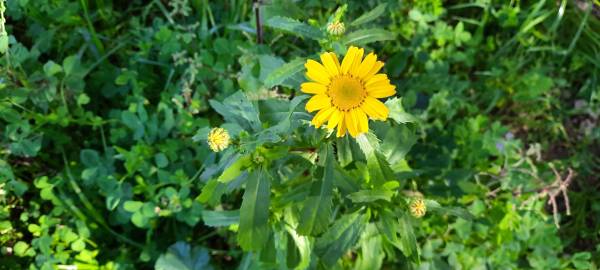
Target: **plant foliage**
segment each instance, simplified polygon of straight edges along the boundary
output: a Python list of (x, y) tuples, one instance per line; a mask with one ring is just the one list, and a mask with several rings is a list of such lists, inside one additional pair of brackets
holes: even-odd
[[(205, 0), (143, 1), (0, 0), (0, 269), (342, 269), (595, 269), (600, 265), (599, 176), (600, 170), (600, 6), (597, 1), (347, 1), (209, 1)], [(386, 122), (371, 122), (369, 134), (337, 138), (326, 129), (309, 126), (312, 115), (304, 109), (308, 97), (299, 90), (305, 74), (304, 62), (328, 50), (343, 56), (350, 45), (365, 47), (386, 62), (384, 69), (398, 94), (385, 102), (391, 113)], [(212, 152), (207, 143), (211, 128), (224, 128), (232, 141), (222, 152)], [(411, 212), (417, 198), (425, 205), (423, 218)], [(329, 23), (343, 23), (336, 33), (327, 32)]]

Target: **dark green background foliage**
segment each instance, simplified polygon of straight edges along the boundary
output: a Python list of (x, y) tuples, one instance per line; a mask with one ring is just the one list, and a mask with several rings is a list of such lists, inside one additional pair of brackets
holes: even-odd
[[(596, 269), (600, 262), (600, 50), (600, 3), (596, 1), (440, 1), (263, 1), (260, 7), (264, 44), (257, 44), (254, 5), (244, 0), (111, 1), (7, 0), (5, 15), (10, 48), (0, 59), (0, 269), (52, 269), (61, 265), (76, 265), (81, 269), (417, 269)], [(329, 138), (325, 131), (307, 126), (311, 116), (303, 110), (307, 97), (299, 92), (304, 62), (326, 49), (342, 54), (348, 45), (360, 45), (386, 61), (385, 71), (397, 88), (397, 99), (389, 99), (390, 120), (371, 124), (372, 134), (360, 140)], [(233, 137), (233, 145), (219, 154), (211, 152), (205, 141), (210, 127), (225, 127)], [(415, 194), (424, 194), (429, 211), (423, 219), (410, 216), (406, 205)], [(346, 34), (336, 38), (327, 34), (325, 25), (336, 17), (346, 24)], [(571, 181), (563, 195), (559, 179)]]

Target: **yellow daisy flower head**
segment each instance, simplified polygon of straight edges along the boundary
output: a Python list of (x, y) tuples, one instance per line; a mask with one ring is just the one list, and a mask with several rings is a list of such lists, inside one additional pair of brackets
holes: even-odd
[(221, 128), (212, 128), (208, 134), (208, 136), (207, 141), (210, 148), (213, 152), (218, 152), (222, 151), (228, 147), (230, 141), (230, 137), (228, 133), (225, 129)]
[(423, 217), (426, 213), (426, 206), (425, 202), (422, 197), (419, 197), (412, 199), (409, 205), (409, 209), (410, 213), (413, 217), (419, 218)]
[(311, 82), (306, 82), (301, 85), (301, 92), (314, 95), (307, 103), (305, 108), (309, 112), (318, 111), (310, 123), (316, 127), (320, 127), (327, 121), (327, 129), (333, 129), (337, 127), (337, 137), (345, 136), (347, 130), (353, 138), (368, 131), (368, 119), (385, 121), (390, 111), (379, 99), (395, 95), (395, 86), (391, 84), (386, 74), (378, 73), (385, 63), (377, 60), (377, 56), (373, 53), (368, 54), (363, 60), (364, 48), (350, 47), (340, 65), (335, 52), (325, 52), (320, 55), (321, 63), (308, 59), (305, 65), (307, 70), (306, 75)]

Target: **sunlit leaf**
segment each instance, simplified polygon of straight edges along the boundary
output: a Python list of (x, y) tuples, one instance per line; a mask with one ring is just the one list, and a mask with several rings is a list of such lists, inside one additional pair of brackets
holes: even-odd
[(269, 237), (269, 229), (268, 225), (270, 194), (270, 178), (267, 172), (262, 169), (258, 169), (250, 173), (244, 194), (242, 204), (240, 210), (240, 222), (238, 236), (238, 241), (243, 250), (254, 251), (260, 250), (265, 244)]
[(381, 3), (383, 4), (380, 4), (370, 11), (361, 15), (361, 16), (350, 23), (351, 26), (357, 26), (374, 20), (378, 18), (386, 11), (387, 5), (386, 3)]
[(325, 158), (325, 167), (323, 170), (323, 175), (321, 179), (315, 180), (312, 184), (310, 192), (304, 203), (301, 216), (299, 222), (298, 233), (302, 235), (312, 235), (317, 234), (327, 229), (331, 217), (332, 207), (333, 185), (333, 171), (335, 166), (333, 156), (333, 149), (331, 145), (327, 145), (321, 153), (320, 158)]
[(317, 40), (323, 38), (322, 32), (318, 29), (314, 27), (291, 18), (278, 16), (274, 16), (265, 21), (265, 26), (273, 28), (284, 31), (291, 34), (306, 38)]

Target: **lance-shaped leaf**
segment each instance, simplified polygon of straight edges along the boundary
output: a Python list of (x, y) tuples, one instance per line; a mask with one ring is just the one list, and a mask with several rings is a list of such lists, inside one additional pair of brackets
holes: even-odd
[(417, 139), (413, 131), (406, 125), (399, 125), (393, 127), (389, 129), (385, 136), (384, 141), (382, 145), (382, 152), (389, 162), (392, 165), (397, 163), (403, 160), (409, 151), (415, 143)]
[(400, 246), (399, 240), (397, 236), (397, 231), (398, 229), (396, 216), (389, 210), (385, 210), (380, 213), (380, 220), (376, 224), (378, 230), (390, 243), (399, 248)]
[(398, 98), (394, 97), (395, 98), (388, 99), (385, 103), (386, 107), (388, 107), (390, 111), (389, 112), (389, 117), (395, 121), (396, 122), (401, 124), (406, 123), (414, 123), (419, 121), (419, 119), (405, 111), (402, 105), (402, 98)]
[(355, 31), (346, 35), (341, 41), (345, 45), (363, 45), (374, 42), (379, 41), (391, 40), (395, 39), (394, 33), (381, 29), (376, 28), (374, 29), (366, 29)]
[(341, 138), (337, 138), (337, 154), (338, 160), (341, 166), (344, 167), (351, 163), (353, 160), (352, 150), (351, 145), (350, 139), (348, 137), (350, 136), (345, 136)]
[(334, 225), (325, 232), (316, 242), (315, 247), (315, 251), (320, 257), (323, 263), (328, 266), (333, 266), (342, 255), (346, 253), (348, 249), (352, 248), (358, 240), (367, 222), (364, 215), (357, 212), (345, 215), (344, 215), (334, 223)]
[(362, 15), (361, 16), (350, 23), (351, 26), (355, 26), (363, 24), (371, 21), (376, 19), (384, 13), (386, 9), (387, 5), (386, 3), (382, 3), (376, 7), (372, 10)]
[(413, 260), (419, 260), (418, 252), (418, 248), (412, 224), (410, 224), (410, 218), (407, 214), (403, 214), (399, 217), (398, 224), (398, 231), (400, 235), (400, 248), (402, 252), (405, 256), (410, 258)]
[(313, 181), (310, 192), (304, 204), (298, 229), (298, 233), (302, 235), (312, 235), (320, 233), (326, 229), (330, 220), (332, 209), (333, 181), (334, 167), (333, 148), (329, 143), (321, 153), (321, 158), (325, 158), (325, 166), (323, 170), (323, 175), (321, 181)]
[(451, 215), (468, 220), (472, 220), (475, 218), (474, 217), (471, 213), (466, 210), (462, 208), (456, 207), (444, 207), (440, 205), (437, 201), (428, 199), (424, 201), (427, 207), (427, 210), (435, 213), (444, 215), (445, 214)]
[(385, 254), (382, 247), (382, 236), (378, 234), (377, 228), (374, 224), (370, 224), (366, 226), (365, 233), (362, 234), (360, 244), (361, 248), (361, 252), (359, 256), (356, 261), (355, 270), (362, 270), (381, 269), (381, 268)]
[(261, 131), (261, 124), (258, 110), (252, 102), (248, 100), (247, 96), (243, 92), (239, 91), (224, 99), (222, 103), (213, 99), (208, 102), (214, 110), (221, 115), (222, 115), (226, 122), (236, 123), (244, 129), (251, 131)]
[(376, 137), (372, 133), (368, 133), (359, 135), (356, 139), (367, 160), (367, 165), (370, 177), (370, 179), (375, 185), (380, 186), (386, 182), (391, 180), (395, 178), (393, 172), (390, 167), (384, 155), (379, 152), (380, 146), (378, 141)]
[(266, 26), (284, 31), (294, 35), (315, 40), (319, 40), (323, 38), (322, 32), (317, 28), (288, 17), (274, 16), (269, 19), (265, 22), (265, 26)]
[(279, 85), (284, 84), (285, 81), (300, 72), (304, 70), (304, 65), (306, 60), (302, 58), (298, 58), (291, 61), (280, 66), (271, 72), (266, 78), (264, 82), (266, 86), (270, 88)]
[(238, 158), (237, 160), (224, 170), (222, 174), (218, 177), (218, 181), (222, 183), (227, 183), (233, 180), (242, 174), (247, 168), (251, 163), (251, 159), (250, 155), (246, 155)]
[(202, 218), (205, 224), (205, 225), (213, 227), (229, 226), (230, 225), (239, 223), (240, 215), (240, 210), (228, 211), (210, 211), (206, 210), (202, 212)]
[(311, 258), (311, 246), (310, 242), (309, 237), (305, 236), (301, 236), (297, 234), (295, 230), (290, 226), (286, 225), (285, 227), (287, 231), (292, 238), (298, 250), (300, 258), (298, 263), (294, 269), (300, 270), (308, 268), (310, 264)]
[(261, 168), (251, 172), (246, 187), (240, 211), (240, 222), (238, 236), (238, 241), (241, 247), (247, 251), (259, 251), (265, 244), (269, 237), (268, 216), (269, 218), (270, 185), (270, 181), (268, 173)]
[(357, 203), (364, 203), (373, 202), (379, 200), (390, 201), (392, 196), (394, 195), (394, 192), (389, 190), (379, 189), (376, 189), (372, 190), (361, 190), (357, 192), (352, 193), (347, 196), (352, 202)]

